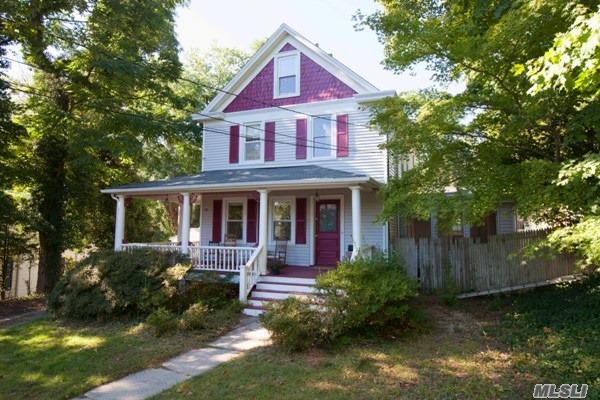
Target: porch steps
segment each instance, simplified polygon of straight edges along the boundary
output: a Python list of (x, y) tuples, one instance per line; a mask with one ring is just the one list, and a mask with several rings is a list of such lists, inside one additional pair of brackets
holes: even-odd
[(257, 316), (263, 313), (265, 304), (272, 301), (279, 301), (292, 296), (299, 297), (305, 297), (314, 295), (317, 291), (314, 287), (315, 279), (307, 278), (284, 277), (274, 276), (260, 276), (257, 284), (251, 293), (246, 307), (243, 311), (244, 315)]

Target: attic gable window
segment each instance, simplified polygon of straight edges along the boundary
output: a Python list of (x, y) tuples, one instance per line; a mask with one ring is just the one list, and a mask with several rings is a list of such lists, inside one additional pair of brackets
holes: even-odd
[(295, 51), (290, 51), (288, 52), (280, 53), (275, 57), (274, 80), (274, 98), (281, 98), (297, 96), (300, 94), (300, 61), (299, 52)]

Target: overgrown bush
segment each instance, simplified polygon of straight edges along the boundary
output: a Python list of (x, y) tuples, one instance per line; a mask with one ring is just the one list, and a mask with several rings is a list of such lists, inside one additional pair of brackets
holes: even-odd
[(379, 328), (389, 326), (399, 326), (407, 324), (409, 307), (408, 300), (416, 296), (417, 292), (417, 285), (415, 281), (407, 276), (402, 261), (393, 255), (388, 259), (381, 254), (377, 254), (370, 258), (359, 258), (353, 261), (344, 261), (336, 268), (318, 277), (316, 286), (325, 298), (325, 306), (337, 326), (333, 328), (334, 334), (365, 327), (372, 327)]
[(202, 329), (206, 327), (207, 317), (209, 313), (209, 309), (207, 305), (202, 302), (198, 302), (193, 304), (182, 314), (179, 325), (182, 330), (198, 330)]
[(327, 339), (324, 333), (322, 321), (323, 317), (321, 313), (314, 308), (312, 302), (292, 297), (290, 297), (284, 300), (268, 303), (266, 307), (266, 312), (261, 315), (261, 320), (264, 325), (272, 334), (272, 339), (285, 348), (292, 351), (301, 351), (322, 343)]
[(100, 251), (92, 254), (64, 274), (48, 298), (49, 309), (57, 315), (63, 317), (84, 319), (89, 318), (98, 319), (126, 315), (146, 315), (162, 306), (167, 306), (177, 294), (177, 283), (185, 274), (189, 268), (186, 258), (178, 253), (168, 253), (142, 249), (129, 252)]
[(202, 300), (207, 307), (211, 309), (221, 308), (229, 304), (233, 300), (238, 298), (239, 285), (231, 283), (228, 279), (219, 277), (219, 274), (212, 272), (203, 272), (191, 281), (187, 282), (178, 295), (171, 303), (171, 308), (180, 313), (186, 310), (199, 300)]
[(177, 329), (178, 325), (178, 320), (175, 314), (164, 307), (160, 307), (149, 315), (146, 319), (146, 323), (153, 329), (156, 336), (161, 336), (167, 333), (169, 333)]
[(405, 329), (410, 326), (412, 316), (409, 301), (417, 295), (417, 283), (406, 275), (402, 262), (396, 257), (386, 258), (380, 254), (369, 259), (365, 258), (340, 263), (336, 269), (318, 277), (316, 286), (319, 291), (319, 296), (312, 300), (289, 299), (282, 302), (270, 305), (261, 318), (266, 328), (271, 331), (275, 342), (290, 350), (301, 350), (317, 345), (328, 344), (340, 336), (360, 331), (380, 331), (386, 328)]

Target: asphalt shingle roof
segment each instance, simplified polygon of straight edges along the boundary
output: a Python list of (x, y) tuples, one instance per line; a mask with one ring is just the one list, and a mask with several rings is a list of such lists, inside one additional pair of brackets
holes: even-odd
[(271, 182), (302, 181), (308, 183), (313, 180), (331, 179), (338, 180), (363, 178), (369, 181), (369, 176), (312, 165), (304, 166), (280, 167), (237, 169), (205, 171), (196, 175), (176, 177), (171, 179), (145, 182), (128, 184), (107, 189), (111, 191), (138, 189), (166, 189), (193, 186), (207, 186), (225, 184), (245, 184)]

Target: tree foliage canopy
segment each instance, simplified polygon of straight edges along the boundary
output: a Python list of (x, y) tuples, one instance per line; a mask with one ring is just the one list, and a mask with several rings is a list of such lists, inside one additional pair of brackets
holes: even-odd
[[(362, 24), (375, 30), (385, 45), (385, 65), (392, 70), (402, 71), (424, 62), (441, 83), (461, 79), (467, 87), (457, 95), (434, 90), (403, 94), (397, 98), (386, 100), (377, 106), (374, 121), (390, 134), (389, 151), (400, 158), (413, 154), (418, 161), (416, 166), (398, 179), (392, 179), (387, 188), (386, 214), (425, 215), (436, 208), (448, 227), (459, 217), (475, 224), (504, 201), (515, 201), (520, 215), (558, 227), (573, 227), (596, 213), (600, 192), (598, 176), (590, 173), (590, 168), (595, 170), (600, 146), (600, 111), (597, 99), (599, 46), (597, 5), (596, 1), (536, 0), (515, 1), (499, 0), (483, 2), (420, 0), (401, 1), (381, 0), (383, 10), (367, 16), (359, 15)], [(452, 196), (445, 195), (450, 190), (457, 192)]]

